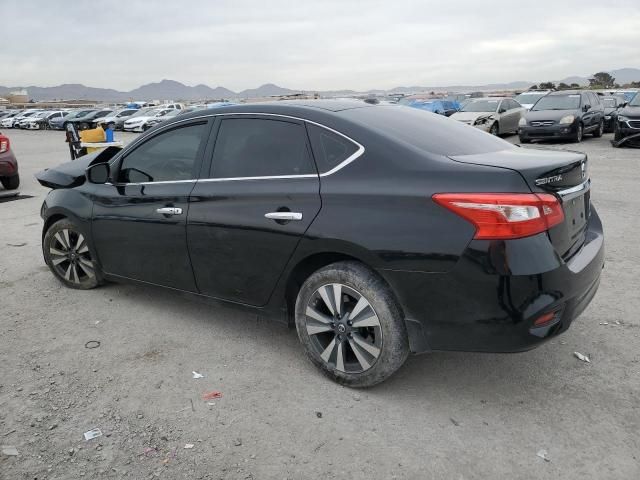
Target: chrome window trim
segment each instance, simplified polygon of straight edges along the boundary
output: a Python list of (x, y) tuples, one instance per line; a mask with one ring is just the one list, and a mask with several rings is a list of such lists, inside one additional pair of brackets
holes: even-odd
[(563, 190), (558, 191), (557, 193), (561, 196), (566, 196), (586, 189), (590, 184), (590, 179), (587, 179), (582, 183), (576, 186)]
[[(238, 112), (234, 113), (230, 112), (205, 115), (174, 121), (162, 127), (161, 131), (182, 123), (202, 119), (208, 119), (212, 117), (241, 115), (262, 116), (285, 118), (312, 124), (334, 133), (346, 139), (356, 145), (358, 149), (337, 166), (326, 172), (317, 174), (289, 175), (245, 177), (207, 178), (185, 180), (130, 183), (106, 183), (109, 185), (121, 186), (132, 185), (143, 185), (164, 184), (194, 182), (204, 182), (202, 183), (228, 181), (286, 179), (311, 178), (326, 177), (335, 173), (354, 161), (362, 155), (365, 151), (364, 146), (350, 137), (323, 124), (302, 118), (283, 114), (266, 113)], [(142, 140), (135, 139), (129, 146), (128, 150), (135, 148)], [(120, 159), (124, 153), (124, 151), (113, 159), (108, 165), (112, 165)]]

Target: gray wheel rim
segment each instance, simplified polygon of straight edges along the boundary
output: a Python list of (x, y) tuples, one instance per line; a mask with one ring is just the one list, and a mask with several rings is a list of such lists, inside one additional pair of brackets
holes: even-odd
[(305, 327), (315, 354), (326, 364), (338, 371), (345, 373), (361, 373), (373, 367), (382, 352), (382, 330), (378, 316), (370, 303), (361, 293), (350, 287), (339, 283), (322, 285), (311, 296), (305, 309)]
[(72, 283), (80, 284), (89, 279), (95, 278), (95, 270), (88, 246), (83, 235), (70, 229), (63, 229), (54, 234), (49, 246), (49, 255), (51, 263), (56, 272), (63, 278)]

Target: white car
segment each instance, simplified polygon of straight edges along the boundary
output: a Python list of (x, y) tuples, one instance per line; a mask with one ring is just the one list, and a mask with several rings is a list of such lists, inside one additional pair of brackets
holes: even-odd
[(532, 91), (528, 91), (521, 93), (514, 98), (514, 100), (521, 104), (526, 110), (530, 110), (537, 101), (551, 92), (553, 90), (534, 90)]
[(0, 126), (7, 128), (18, 128), (18, 123), (27, 117), (40, 112), (39, 110), (26, 110), (13, 117), (4, 119), (0, 122)]
[(146, 123), (151, 119), (159, 117), (174, 109), (158, 108), (160, 109), (153, 109), (144, 113), (143, 115), (135, 116), (130, 119), (125, 121), (123, 127), (124, 131), (135, 132), (140, 132), (144, 131)]
[(517, 133), (519, 120), (527, 110), (514, 100), (510, 98), (479, 98), (466, 103), (459, 112), (454, 113), (451, 118), (475, 127), (494, 135), (498, 135), (508, 133)]
[(119, 120), (124, 119), (131, 116), (140, 110), (137, 109), (126, 108), (114, 112), (105, 117), (100, 119), (101, 123), (115, 123)]
[(69, 113), (65, 111), (45, 111), (38, 114), (27, 117), (26, 119), (20, 122), (20, 128), (32, 130), (36, 130), (44, 128), (48, 128), (49, 124), (49, 120), (56, 118), (61, 118), (67, 115)]

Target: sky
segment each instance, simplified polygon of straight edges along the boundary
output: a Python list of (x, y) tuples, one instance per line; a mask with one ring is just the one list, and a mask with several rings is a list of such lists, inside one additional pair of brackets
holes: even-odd
[(319, 90), (392, 88), (402, 86), (476, 85), (521, 80), (531, 81), (558, 80), (570, 75), (589, 75), (597, 71), (640, 66), (640, 5), (637, 0), (484, 1), (342, 0), (209, 0), (128, 0), (90, 1), (0, 0), (0, 86), (53, 86), (68, 82), (127, 91), (147, 83), (169, 79), (192, 85), (223, 86), (235, 91), (270, 83), (293, 89)]

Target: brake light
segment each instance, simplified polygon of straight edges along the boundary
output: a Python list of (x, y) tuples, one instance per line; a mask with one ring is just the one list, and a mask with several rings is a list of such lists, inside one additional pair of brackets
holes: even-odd
[(10, 147), (10, 143), (8, 138), (3, 136), (0, 136), (0, 153), (4, 153), (8, 151)]
[(543, 232), (564, 221), (564, 214), (559, 200), (551, 194), (462, 193), (439, 193), (432, 196), (435, 202), (471, 222), (476, 228), (475, 239), (511, 239), (527, 237)]

